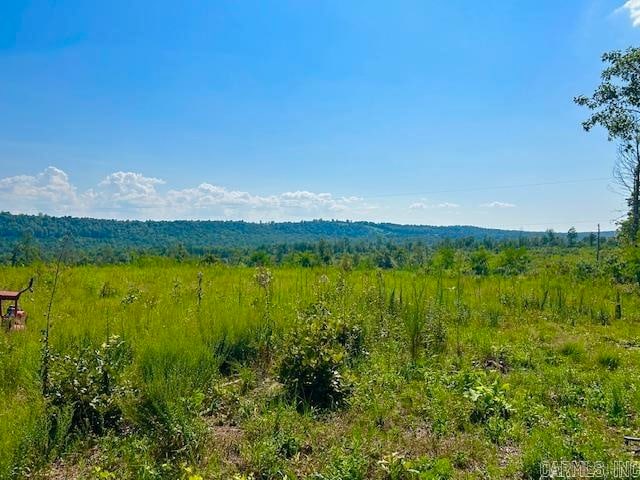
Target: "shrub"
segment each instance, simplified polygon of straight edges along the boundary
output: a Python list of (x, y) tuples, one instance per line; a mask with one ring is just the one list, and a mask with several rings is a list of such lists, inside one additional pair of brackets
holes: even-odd
[(525, 273), (528, 267), (530, 260), (527, 250), (523, 247), (519, 248), (511, 247), (506, 247), (501, 251), (496, 260), (496, 271), (504, 275), (517, 275)]
[[(123, 369), (130, 361), (130, 353), (124, 342), (117, 336), (112, 336), (97, 349), (84, 348), (75, 356), (51, 355), (49, 359), (49, 371), (48, 384), (45, 390), (45, 397), (53, 408), (52, 417), (59, 418), (61, 411), (67, 411), (70, 415), (67, 434), (73, 431), (100, 434), (106, 429), (117, 427), (122, 419), (122, 412), (118, 401), (133, 390), (125, 380), (122, 373)], [(54, 425), (60, 425), (55, 420)]]
[(349, 326), (346, 321), (331, 319), (328, 310), (322, 308), (314, 310), (321, 313), (304, 317), (298, 326), (286, 341), (278, 368), (278, 376), (290, 397), (298, 402), (321, 408), (339, 406), (350, 392), (349, 382), (343, 376), (345, 365), (363, 352), (363, 340), (362, 331), (357, 325)]
[(578, 280), (583, 281), (593, 278), (597, 275), (597, 265), (591, 262), (586, 261), (582, 260), (576, 263), (575, 270), (575, 275)]
[(469, 257), (471, 268), (474, 274), (481, 276), (487, 275), (489, 272), (489, 254), (485, 248), (482, 247), (477, 250), (471, 253)]
[(333, 341), (332, 335), (328, 333), (326, 329), (318, 329), (310, 328), (288, 344), (278, 370), (278, 376), (290, 396), (298, 401), (308, 403), (313, 406), (324, 408), (340, 405), (349, 392), (349, 388), (342, 376), (341, 372), (345, 356), (344, 349)]

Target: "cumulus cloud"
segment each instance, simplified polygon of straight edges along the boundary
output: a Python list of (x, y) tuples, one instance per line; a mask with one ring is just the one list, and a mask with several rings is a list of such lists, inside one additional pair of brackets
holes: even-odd
[(516, 206), (515, 204), (504, 202), (496, 201), (492, 201), (494, 202), (485, 203), (480, 205), (481, 207), (488, 208), (515, 208)]
[(434, 204), (429, 204), (423, 201), (419, 202), (416, 202), (408, 206), (410, 210), (433, 209), (453, 209), (461, 207), (459, 204), (449, 202), (445, 202)]
[(139, 173), (118, 171), (111, 174), (98, 184), (97, 190), (90, 190), (87, 194), (95, 201), (112, 206), (146, 207), (155, 206), (161, 206), (165, 204), (165, 200), (160, 196), (156, 190), (156, 186), (164, 184), (163, 180), (151, 177), (146, 177)]
[(634, 27), (640, 26), (640, 0), (627, 0), (618, 10), (622, 9), (627, 10), (630, 18)]
[(208, 183), (202, 183), (195, 187), (163, 190), (164, 180), (134, 172), (113, 172), (94, 187), (81, 193), (70, 182), (66, 173), (54, 167), (50, 167), (36, 176), (19, 176), (0, 179), (0, 201), (13, 212), (28, 213), (40, 212), (61, 215), (84, 215), (112, 218), (171, 219), (177, 218), (194, 219), (222, 218), (255, 220), (260, 219), (299, 219), (313, 217), (350, 217), (376, 208), (357, 197), (336, 197), (329, 193), (316, 193), (303, 190), (286, 192), (275, 195), (257, 195), (242, 191), (232, 190)]
[(48, 208), (54, 213), (59, 213), (67, 209), (78, 207), (79, 199), (75, 187), (70, 183), (68, 175), (63, 171), (55, 167), (50, 166), (36, 176), (22, 175), (7, 177), (0, 179), (0, 196), (4, 208), (30, 213)]

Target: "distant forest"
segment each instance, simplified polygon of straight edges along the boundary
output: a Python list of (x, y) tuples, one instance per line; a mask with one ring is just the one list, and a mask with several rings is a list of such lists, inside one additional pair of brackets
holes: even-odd
[[(363, 222), (314, 220), (314, 221), (253, 223), (241, 221), (128, 221), (36, 215), (15, 215), (1, 211), (0, 216), (0, 263), (23, 264), (39, 260), (52, 260), (60, 249), (61, 240), (68, 237), (74, 263), (114, 263), (127, 262), (134, 255), (156, 255), (184, 258), (191, 256), (207, 256), (237, 263), (252, 263), (250, 258), (266, 254), (278, 260), (297, 252), (310, 252), (321, 256), (402, 248), (408, 250), (447, 243), (457, 248), (495, 248), (502, 245), (524, 246), (529, 247), (572, 244), (594, 244), (597, 236), (592, 232), (577, 233), (574, 228), (565, 233), (491, 229), (471, 226), (434, 226)], [(601, 237), (603, 243), (614, 238), (614, 232), (602, 232)]]

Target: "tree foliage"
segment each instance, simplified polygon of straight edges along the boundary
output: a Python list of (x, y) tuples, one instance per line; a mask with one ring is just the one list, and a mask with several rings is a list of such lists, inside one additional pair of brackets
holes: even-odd
[(602, 57), (602, 61), (607, 65), (601, 73), (601, 83), (590, 97), (582, 95), (575, 97), (574, 101), (579, 105), (584, 106), (593, 112), (589, 118), (582, 123), (585, 130), (589, 131), (598, 124), (606, 129), (610, 140), (617, 139), (624, 141), (631, 141), (635, 139), (640, 131), (640, 48), (629, 48), (623, 52), (618, 50), (605, 53)]

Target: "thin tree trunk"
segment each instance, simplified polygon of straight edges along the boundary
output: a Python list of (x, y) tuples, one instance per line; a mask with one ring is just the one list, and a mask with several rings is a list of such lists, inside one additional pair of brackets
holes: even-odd
[(634, 245), (637, 243), (638, 231), (640, 223), (640, 139), (636, 137), (636, 149), (635, 147), (636, 162), (634, 170), (632, 201), (632, 241)]

